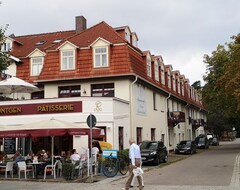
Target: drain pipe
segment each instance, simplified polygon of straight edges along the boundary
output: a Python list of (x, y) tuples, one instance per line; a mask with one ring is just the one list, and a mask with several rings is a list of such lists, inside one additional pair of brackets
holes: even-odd
[(132, 138), (133, 138), (133, 118), (132, 118), (134, 114), (133, 113), (133, 100), (134, 102), (133, 97), (133, 85), (137, 82), (138, 78), (138, 76), (135, 76), (135, 80), (130, 84), (130, 106), (129, 110), (130, 109), (129, 113), (130, 117), (130, 135), (129, 139)]
[[(186, 106), (185, 107), (187, 114), (188, 112), (188, 122), (189, 120), (189, 111), (187, 112), (187, 108), (191, 105), (187, 102)], [(187, 135), (191, 135), (189, 136), (192, 141), (192, 126), (190, 129), (190, 134)], [(185, 130), (187, 130), (186, 128), (185, 126)], [(189, 121), (188, 124), (189, 126)], [(186, 133), (187, 131), (184, 132)], [(185, 115), (185, 117), (186, 117), (186, 116)], [(185, 125), (186, 127), (186, 124)]]
[[(169, 115), (165, 116), (165, 123), (167, 124), (166, 128), (167, 142), (167, 150), (169, 154), (169, 143), (170, 145), (169, 138), (169, 134), (168, 130), (169, 132), (168, 127), (168, 116)], [(168, 112), (168, 100), (171, 96), (171, 93), (169, 93), (167, 99), (166, 97), (166, 101), (165, 108), (167, 114)]]

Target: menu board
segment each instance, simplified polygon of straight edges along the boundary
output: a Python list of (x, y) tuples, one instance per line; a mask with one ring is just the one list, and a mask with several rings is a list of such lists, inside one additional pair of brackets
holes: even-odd
[(4, 138), (4, 152), (7, 154), (14, 154), (16, 149), (16, 138)]

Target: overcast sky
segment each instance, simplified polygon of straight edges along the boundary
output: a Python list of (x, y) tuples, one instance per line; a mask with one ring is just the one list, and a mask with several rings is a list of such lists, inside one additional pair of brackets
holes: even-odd
[(16, 36), (22, 35), (70, 30), (75, 29), (75, 16), (83, 15), (87, 20), (87, 26), (90, 27), (102, 21), (104, 21), (113, 27), (125, 26), (128, 25), (132, 31), (137, 33), (139, 40), (139, 48), (142, 50), (150, 50), (151, 54), (158, 55), (162, 55), (165, 64), (171, 64), (174, 70), (178, 70), (192, 83), (198, 80), (203, 81), (202, 78), (206, 71), (203, 61), (204, 54), (209, 54), (216, 49), (218, 44), (223, 44), (230, 41), (230, 37), (240, 33), (240, 0), (117, 0), (35, 0), (0, 0), (2, 3), (0, 6), (0, 28), (10, 24), (5, 35), (15, 34)]

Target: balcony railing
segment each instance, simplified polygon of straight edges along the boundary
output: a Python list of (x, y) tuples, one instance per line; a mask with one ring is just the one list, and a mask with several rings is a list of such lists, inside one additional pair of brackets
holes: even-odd
[(192, 124), (193, 127), (197, 128), (201, 126), (204, 127), (206, 127), (206, 121), (205, 123), (204, 119), (191, 119), (189, 116), (190, 119), (189, 120), (190, 122), (188, 123)]
[(171, 112), (168, 112), (168, 126), (170, 127), (174, 127), (178, 124), (182, 122), (185, 122), (185, 113), (180, 111), (175, 111)]

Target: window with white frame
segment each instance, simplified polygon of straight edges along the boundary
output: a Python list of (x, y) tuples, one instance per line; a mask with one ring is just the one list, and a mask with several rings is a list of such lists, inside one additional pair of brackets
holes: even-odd
[(108, 48), (106, 47), (98, 47), (94, 48), (94, 67), (98, 68), (99, 67), (108, 67)]
[(75, 69), (75, 50), (63, 50), (61, 53), (61, 70), (71, 70)]
[(151, 77), (151, 58), (149, 57), (147, 57), (147, 76)]
[(168, 76), (168, 88), (171, 88), (171, 77), (170, 72), (169, 70), (167, 74)]
[(172, 78), (173, 84), (173, 90), (176, 91), (176, 79), (174, 74)]
[(161, 66), (161, 82), (164, 86), (165, 84), (165, 75), (164, 66)]
[(159, 67), (158, 62), (159, 61), (155, 60), (154, 65), (154, 69), (155, 75), (154, 73), (155, 77), (155, 80), (158, 81), (159, 81)]
[(4, 52), (6, 52), (11, 50), (11, 43), (10, 42), (6, 42), (2, 44), (1, 50)]
[(34, 57), (32, 58), (31, 59), (31, 76), (38, 76), (40, 73), (43, 67), (43, 62), (44, 58), (42, 57)]
[(180, 83), (179, 79), (177, 79), (177, 83), (178, 87), (177, 90), (179, 95), (181, 92)]
[(184, 88), (184, 82), (181, 82), (182, 93), (183, 97), (185, 95)]

